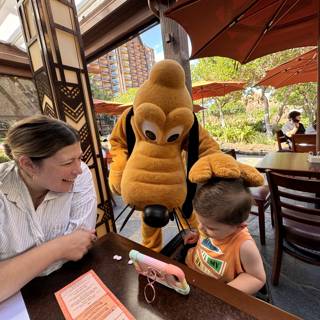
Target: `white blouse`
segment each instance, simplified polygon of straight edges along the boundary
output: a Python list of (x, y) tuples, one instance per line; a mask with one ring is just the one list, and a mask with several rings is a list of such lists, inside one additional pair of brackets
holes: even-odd
[[(70, 192), (60, 193), (49, 191), (42, 202), (35, 211), (35, 209), (29, 192), (25, 184), (19, 175), (17, 166), (14, 161), (4, 163), (0, 164), (0, 261), (13, 257), (35, 246), (38, 246), (50, 240), (70, 233), (79, 228), (90, 229), (94, 229), (97, 215), (97, 210), (96, 195), (90, 170), (85, 163), (81, 163), (82, 174), (77, 177), (74, 183), (73, 188)], [(58, 261), (46, 269), (41, 275), (46, 275), (61, 267), (65, 261)]]

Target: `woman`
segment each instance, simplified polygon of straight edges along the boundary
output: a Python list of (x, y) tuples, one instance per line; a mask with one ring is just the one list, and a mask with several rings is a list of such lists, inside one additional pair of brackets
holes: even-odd
[(292, 135), (297, 134), (303, 134), (305, 133), (305, 129), (303, 125), (300, 121), (301, 121), (301, 113), (297, 111), (293, 111), (289, 113), (288, 117), (288, 121), (282, 128), (282, 130), (286, 137), (291, 141)]
[(76, 130), (64, 122), (41, 115), (37, 115), (18, 122), (9, 130), (4, 144), (5, 152), (13, 160), (0, 165), (0, 302), (17, 291), (36, 276), (48, 274), (59, 268), (68, 260), (76, 261), (83, 257), (96, 239), (94, 227), (96, 220), (96, 196), (90, 170), (81, 160), (82, 153), (80, 145), (80, 139)]

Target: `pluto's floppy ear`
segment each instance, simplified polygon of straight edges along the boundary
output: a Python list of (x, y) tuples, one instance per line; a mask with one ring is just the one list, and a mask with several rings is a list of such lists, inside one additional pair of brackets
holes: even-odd
[(263, 185), (264, 179), (262, 175), (254, 168), (250, 166), (241, 163), (235, 160), (232, 156), (225, 154), (221, 152), (217, 152), (213, 154), (210, 154), (199, 159), (195, 164), (190, 171), (189, 176), (190, 181), (194, 182), (199, 183), (207, 181), (213, 177), (217, 177), (233, 179), (242, 178), (247, 186), (258, 186)]
[(133, 107), (131, 107), (126, 117), (126, 129), (125, 127), (126, 132), (126, 136), (128, 153), (128, 158), (129, 158), (133, 150), (135, 143), (135, 136), (131, 123), (131, 119), (134, 114)]
[(264, 183), (264, 177), (260, 174), (258, 170), (253, 167), (250, 166), (245, 164), (239, 163), (240, 173), (241, 171), (240, 176), (243, 180), (245, 185), (248, 187), (253, 187), (262, 186)]

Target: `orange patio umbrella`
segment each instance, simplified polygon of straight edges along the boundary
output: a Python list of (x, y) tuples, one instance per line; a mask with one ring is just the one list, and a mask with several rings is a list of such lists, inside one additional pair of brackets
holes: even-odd
[(191, 58), (198, 58), (212, 56), (220, 56), (229, 57), (244, 63), (265, 55), (290, 48), (316, 45), (318, 37), (318, 0), (203, 0), (180, 0), (164, 14), (182, 25), (190, 37), (192, 44), (192, 53)]
[(223, 96), (231, 92), (244, 89), (245, 83), (246, 82), (237, 81), (239, 82), (225, 81), (199, 81), (201, 82), (197, 82), (192, 85), (192, 96), (193, 100), (197, 100), (209, 97)]
[[(239, 90), (243, 89), (245, 82), (219, 81), (199, 81), (201, 82), (197, 82), (192, 85), (192, 96), (193, 100), (197, 100), (202, 99), (202, 110), (206, 109), (203, 106), (203, 98), (222, 96), (226, 95), (228, 93)], [(205, 114), (203, 113), (202, 117), (203, 125), (204, 127), (205, 123), (205, 117), (204, 119)]]
[[(198, 58), (212, 56), (220, 56), (232, 58), (240, 62), (245, 63), (268, 54), (291, 48), (318, 45), (318, 53), (320, 49), (319, 32), (319, 18), (320, 4), (318, 0), (213, 0), (180, 0), (164, 14), (182, 25), (190, 37), (192, 44), (192, 53), (191, 58)], [(317, 119), (320, 120), (320, 85), (318, 80), (318, 97)], [(317, 125), (317, 151), (320, 151), (320, 125)], [(320, 71), (318, 67), (318, 79), (320, 78)]]
[(275, 88), (280, 88), (289, 85), (300, 83), (313, 82), (317, 82), (317, 49), (312, 49), (314, 50), (309, 51), (274, 68), (267, 71), (265, 76), (255, 85), (258, 86), (271, 86)]
[[(118, 108), (122, 110), (121, 112), (122, 112), (126, 109), (133, 106), (133, 102), (128, 102), (130, 103), (123, 104), (118, 107)], [(198, 104), (193, 104), (193, 112), (197, 113), (198, 112), (205, 109), (205, 108), (201, 106)]]
[(112, 101), (108, 101), (104, 100), (95, 99), (93, 100), (95, 112), (98, 113), (104, 113), (110, 115), (118, 115), (122, 113), (121, 108), (118, 107), (121, 106), (121, 103), (116, 102)]

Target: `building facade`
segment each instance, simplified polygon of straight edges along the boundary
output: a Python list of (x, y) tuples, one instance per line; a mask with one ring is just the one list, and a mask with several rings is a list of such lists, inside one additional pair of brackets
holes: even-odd
[(93, 80), (97, 87), (104, 90), (111, 95), (115, 96), (126, 92), (128, 89), (140, 87), (147, 78), (151, 68), (155, 62), (154, 51), (153, 49), (143, 45), (140, 36), (138, 36), (119, 47), (109, 52), (100, 58), (88, 65), (89, 73), (93, 72)]

